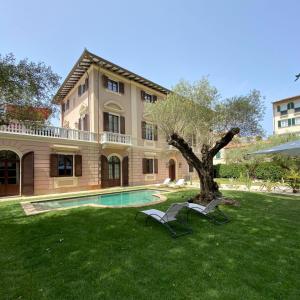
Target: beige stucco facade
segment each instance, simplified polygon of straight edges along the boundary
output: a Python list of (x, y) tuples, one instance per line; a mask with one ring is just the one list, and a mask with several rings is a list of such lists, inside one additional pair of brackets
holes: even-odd
[(273, 102), (273, 133), (276, 134), (299, 133), (300, 133), (300, 96), (291, 97)]
[[(126, 185), (142, 185), (160, 183), (170, 176), (170, 166), (172, 165), (172, 180), (183, 178), (187, 180), (191, 177), (195, 176), (195, 172), (191, 170), (179, 151), (167, 145), (164, 137), (159, 132), (156, 138), (145, 138), (142, 134), (142, 122), (149, 122), (145, 114), (145, 102), (142, 98), (142, 91), (150, 95), (159, 101), (167, 95), (156, 88), (152, 88), (103, 68), (98, 65), (92, 64), (70, 90), (60, 102), (61, 108), (61, 128), (44, 128), (39, 130), (15, 127), (11, 126), (0, 130), (0, 151), (12, 151), (18, 154), (20, 161), (20, 179), (22, 175), (22, 158), (26, 153), (34, 152), (34, 195), (94, 189), (103, 187), (103, 176), (108, 176), (105, 180), (109, 180), (116, 170), (121, 175), (117, 184), (124, 185), (124, 177), (128, 177)], [(73, 157), (72, 175), (55, 177), (53, 170), (52, 154), (69, 157)], [(111, 132), (104, 131), (104, 113), (117, 116), (120, 124), (122, 119), (124, 128)], [(103, 76), (119, 84), (119, 91), (112, 91), (103, 84)], [(75, 175), (77, 168), (75, 164), (76, 156), (81, 156), (80, 175)], [(112, 157), (118, 158), (118, 169), (111, 171), (115, 166), (108, 161)], [(109, 174), (104, 173), (102, 163), (102, 157), (105, 157)], [(145, 160), (153, 162), (153, 168), (149, 167), (149, 171), (145, 171)], [(79, 86), (85, 85), (84, 92), (79, 92)], [(20, 194), (22, 191), (22, 180), (20, 180)], [(121, 91), (120, 83), (124, 86)], [(57, 165), (53, 169), (61, 167)]]

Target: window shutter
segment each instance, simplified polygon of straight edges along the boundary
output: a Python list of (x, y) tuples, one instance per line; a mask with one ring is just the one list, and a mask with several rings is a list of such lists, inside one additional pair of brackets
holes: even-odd
[(278, 128), (281, 128), (281, 121), (278, 121)]
[(105, 75), (102, 76), (103, 85), (106, 89), (108, 86), (108, 77)]
[(295, 124), (295, 118), (292, 118), (291, 120), (292, 122), (292, 126), (296, 125)]
[(142, 135), (142, 139), (146, 139), (146, 122), (144, 121), (141, 122)]
[(152, 101), (154, 104), (157, 100), (157, 96), (156, 95), (152, 95)]
[(145, 100), (145, 93), (142, 89), (141, 91), (141, 99), (144, 100)]
[(25, 154), (22, 158), (22, 195), (33, 195), (34, 193), (34, 153), (33, 151)]
[(290, 109), (294, 109), (294, 102), (291, 102)]
[(280, 105), (278, 105), (277, 108), (277, 112), (280, 112), (281, 110)]
[(122, 186), (128, 186), (129, 182), (128, 169), (129, 169), (129, 160), (128, 156), (127, 156), (123, 158), (122, 163)]
[(103, 130), (105, 131), (109, 131), (109, 113), (105, 112), (103, 114)]
[(109, 178), (108, 161), (106, 157), (107, 156), (101, 155), (101, 187), (104, 188), (109, 186)]
[(288, 119), (288, 126), (291, 126), (292, 124), (291, 119)]
[(121, 134), (125, 134), (125, 117), (124, 116), (120, 116), (120, 132)]
[(58, 154), (50, 154), (50, 177), (58, 177)]
[(85, 81), (85, 89), (87, 90), (89, 86), (89, 78), (86, 78)]
[(83, 119), (83, 130), (85, 131), (89, 131), (89, 118), (88, 114), (86, 114)]
[(157, 141), (158, 139), (158, 128), (156, 124), (154, 127), (154, 140)]
[(190, 173), (193, 172), (194, 169), (192, 164), (188, 164), (189, 167), (189, 171)]
[(287, 108), (289, 111), (291, 103), (288, 103)]
[(82, 130), (81, 123), (81, 118), (79, 118), (78, 123), (78, 130)]
[(119, 82), (119, 93), (124, 94), (124, 83), (123, 82)]
[(154, 159), (154, 173), (157, 174), (158, 172), (158, 159)]
[(78, 88), (78, 96), (81, 96), (81, 85), (79, 85)]
[(147, 174), (147, 159), (145, 158), (143, 158), (142, 162), (143, 174)]
[(63, 103), (62, 106), (62, 112), (65, 112), (65, 103)]
[(78, 177), (82, 176), (82, 155), (75, 155), (75, 176)]

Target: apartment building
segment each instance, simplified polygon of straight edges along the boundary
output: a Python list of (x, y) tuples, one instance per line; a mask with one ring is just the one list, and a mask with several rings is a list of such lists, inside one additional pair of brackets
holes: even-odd
[(275, 134), (298, 133), (300, 133), (300, 95), (296, 96), (283, 99), (273, 102), (273, 133)]
[(167, 145), (165, 138), (157, 131), (157, 126), (148, 119), (144, 109), (146, 102), (154, 103), (165, 98), (169, 90), (153, 82), (85, 50), (76, 63), (64, 81), (53, 100), (57, 104), (61, 106), (61, 127), (30, 128), (16, 124), (11, 124), (7, 126), (0, 126), (0, 196), (5, 196), (22, 194), (26, 195), (55, 193), (120, 186), (152, 184), (160, 182), (169, 177), (173, 180), (180, 178), (186, 178), (193, 174), (193, 170), (186, 162), (177, 149)]

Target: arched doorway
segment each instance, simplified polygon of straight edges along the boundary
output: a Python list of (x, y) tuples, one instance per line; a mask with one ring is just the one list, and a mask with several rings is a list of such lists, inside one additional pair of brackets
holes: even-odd
[(101, 184), (102, 188), (109, 187), (120, 186), (121, 184), (121, 161), (119, 157), (114, 155), (107, 157), (103, 155), (101, 155)]
[(14, 152), (9, 150), (1, 150), (0, 153), (0, 196), (8, 196), (19, 195), (20, 191), (20, 159), (18, 155)]
[(170, 159), (169, 162), (169, 179), (170, 177), (171, 181), (174, 181), (176, 178), (176, 164), (174, 160), (172, 159)]

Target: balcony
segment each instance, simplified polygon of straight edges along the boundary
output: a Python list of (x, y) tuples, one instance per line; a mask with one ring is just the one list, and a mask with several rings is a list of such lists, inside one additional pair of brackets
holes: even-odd
[(66, 128), (50, 126), (27, 126), (20, 124), (10, 124), (8, 125), (0, 125), (0, 133), (16, 135), (28, 136), (37, 137), (58, 139), (76, 141), (92, 142), (95, 143), (99, 142), (105, 146), (110, 145), (119, 146), (131, 146), (131, 136), (122, 134), (115, 133), (105, 132), (99, 135), (97, 133)]
[(103, 144), (103, 148), (109, 147), (118, 148), (125, 146), (125, 147), (130, 146), (132, 145), (131, 136), (129, 135), (116, 133), (110, 132), (103, 132), (101, 135), (101, 144)]

